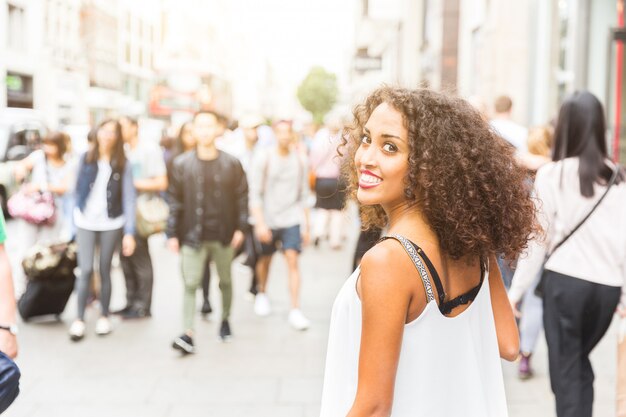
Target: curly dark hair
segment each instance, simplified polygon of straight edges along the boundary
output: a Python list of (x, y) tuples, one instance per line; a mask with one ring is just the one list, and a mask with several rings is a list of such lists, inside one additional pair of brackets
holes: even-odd
[[(514, 150), (507, 142), (497, 135), (470, 104), (459, 98), (425, 89), (412, 90), (395, 87), (382, 87), (371, 93), (364, 103), (355, 107), (353, 124), (346, 129), (339, 153), (344, 154), (343, 173), (348, 180), (350, 195), (356, 196), (358, 177), (354, 156), (363, 136), (363, 128), (375, 108), (384, 102), (401, 112), (408, 132), (410, 152), (408, 173), (405, 179), (405, 196), (411, 205), (417, 205), (438, 237), (441, 249), (455, 260), (468, 255), (484, 257), (496, 253), (501, 254), (512, 261), (526, 248), (529, 241), (541, 232), (535, 214), (536, 208), (532, 199), (525, 170), (517, 165), (514, 158)], [(387, 219), (381, 205), (362, 207), (361, 213), (363, 228), (386, 225)]]

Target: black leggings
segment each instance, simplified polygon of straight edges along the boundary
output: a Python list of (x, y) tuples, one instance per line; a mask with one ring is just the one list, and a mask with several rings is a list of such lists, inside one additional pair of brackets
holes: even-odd
[(86, 305), (89, 294), (90, 281), (93, 274), (94, 258), (96, 245), (100, 247), (99, 268), (99, 272), (101, 279), (101, 283), (100, 300), (103, 316), (108, 316), (111, 293), (111, 267), (113, 254), (120, 244), (122, 235), (122, 229), (118, 229), (109, 231), (93, 231), (77, 228), (76, 238), (79, 250), (77, 256), (78, 266), (80, 269), (80, 275), (77, 284), (78, 312), (78, 319), (84, 320)]

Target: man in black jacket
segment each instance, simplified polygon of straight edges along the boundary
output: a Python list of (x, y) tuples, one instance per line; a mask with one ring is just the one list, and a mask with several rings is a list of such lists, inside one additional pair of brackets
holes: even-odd
[(218, 118), (214, 112), (202, 111), (194, 115), (193, 132), (197, 142), (197, 148), (174, 159), (171, 182), (168, 190), (170, 209), (170, 215), (167, 228), (168, 246), (175, 254), (180, 251), (182, 271), (185, 287), (183, 307), (184, 325), (184, 334), (174, 340), (173, 347), (184, 353), (194, 353), (193, 338), (196, 292), (200, 284), (208, 256), (215, 261), (220, 282), (219, 287), (222, 294), (222, 321), (219, 335), (225, 342), (231, 335), (229, 320), (232, 298), (231, 265), (235, 250), (243, 243), (245, 230), (248, 226), (248, 186), (242, 166), (236, 158), (217, 149), (214, 141), (219, 133)]

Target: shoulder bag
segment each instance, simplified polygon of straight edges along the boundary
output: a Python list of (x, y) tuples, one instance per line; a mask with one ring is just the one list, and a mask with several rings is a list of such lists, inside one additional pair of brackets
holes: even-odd
[(169, 207), (166, 201), (161, 197), (154, 193), (143, 193), (138, 196), (136, 203), (136, 229), (139, 236), (146, 238), (154, 234), (163, 232), (167, 225), (167, 221), (169, 214)]
[(566, 242), (588, 219), (597, 208), (606, 196), (611, 188), (615, 184), (619, 171), (619, 166), (616, 165), (611, 178), (606, 189), (602, 195), (592, 208), (582, 220), (562, 239), (547, 253), (543, 261), (541, 269), (541, 277), (534, 291), (535, 295), (541, 298), (543, 297), (543, 291), (545, 283), (545, 265), (554, 252)]

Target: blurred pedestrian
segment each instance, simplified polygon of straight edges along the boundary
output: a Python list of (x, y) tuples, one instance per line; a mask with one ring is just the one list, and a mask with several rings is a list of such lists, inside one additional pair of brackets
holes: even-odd
[(382, 87), (354, 109), (355, 123), (345, 144), (350, 163), (346, 166), (351, 188), (361, 204), (364, 225), (389, 226), (388, 234), (364, 256), (361, 263), (339, 292), (332, 313), (320, 417), (378, 415), (442, 417), (453, 416), (498, 417), (508, 415), (500, 358), (515, 360), (519, 349), (517, 328), (498, 269), (495, 254), (503, 253), (512, 258), (524, 248), (537, 225), (534, 219), (534, 208), (524, 184), (525, 172), (514, 164), (513, 151), (496, 136), (476, 110), (463, 100), (424, 89), (416, 90)]
[[(173, 162), (176, 157), (186, 152), (193, 151), (196, 149), (196, 139), (193, 133), (193, 121), (189, 121), (180, 126), (179, 132), (170, 157), (166, 162), (168, 175), (168, 181), (171, 181)], [(210, 265), (211, 261), (210, 254), (207, 258), (207, 262), (204, 271), (201, 285), (203, 301), (200, 311), (202, 315), (208, 315), (213, 311), (209, 299), (209, 291), (211, 271)], [(178, 236), (179, 240), (180, 240), (182, 236)]]
[(167, 230), (168, 246), (175, 254), (180, 251), (182, 272), (184, 283), (183, 314), (183, 334), (175, 339), (172, 346), (184, 353), (193, 353), (195, 349), (193, 340), (196, 297), (209, 256), (215, 261), (219, 278), (219, 287), (222, 294), (222, 316), (219, 337), (226, 342), (232, 335), (229, 319), (231, 310), (232, 294), (231, 264), (236, 250), (243, 242), (248, 216), (248, 186), (242, 166), (236, 158), (216, 148), (215, 141), (219, 132), (218, 117), (214, 112), (202, 111), (195, 115), (193, 122), (193, 132), (197, 143), (196, 150), (184, 153), (174, 160), (168, 192), (169, 196), (170, 212)]
[[(238, 125), (240, 135), (234, 135), (228, 143), (223, 142), (221, 149), (239, 159), (245, 172), (249, 183), (252, 181), (250, 177), (253, 161), (269, 145), (265, 145), (260, 144), (258, 130), (264, 123), (263, 117), (253, 114), (247, 114), (242, 117)], [(250, 268), (252, 272), (252, 277), (249, 289), (249, 294), (254, 298), (258, 292), (258, 277), (256, 265), (260, 252), (260, 242), (258, 241), (254, 232), (254, 217), (250, 216), (248, 221), (250, 226), (247, 230), (245, 239), (244, 250), (246, 257), (244, 264)]]
[(309, 238), (308, 181), (306, 163), (303, 156), (295, 147), (295, 136), (290, 121), (280, 120), (274, 124), (274, 130), (277, 140), (277, 146), (268, 149), (255, 159), (250, 176), (251, 186), (250, 208), (253, 216), (256, 237), (261, 243), (261, 253), (257, 262), (258, 284), (258, 292), (255, 298), (254, 312), (261, 317), (271, 314), (271, 305), (266, 292), (270, 265), (274, 253), (279, 247), (287, 261), (290, 299), (291, 304), (288, 318), (289, 325), (298, 330), (306, 330), (310, 325), (310, 321), (305, 317), (300, 308), (300, 297), (301, 277), (299, 265), (299, 257), (303, 243), (307, 245)]
[(64, 240), (69, 241), (73, 235), (73, 223), (69, 214), (73, 205), (73, 184), (75, 180), (76, 168), (67, 151), (70, 138), (66, 134), (59, 132), (52, 132), (44, 138), (42, 147), (32, 152), (24, 159), (16, 163), (14, 167), (14, 173), (17, 182), (24, 181), (22, 191), (29, 194), (51, 193), (55, 213), (53, 221), (42, 224), (35, 224), (23, 219), (19, 219), (19, 231), (21, 248), (19, 257), (23, 257), (27, 250), (37, 243), (45, 245)]
[[(211, 269), (211, 255), (209, 254), (206, 259), (206, 263), (203, 274), (201, 286), (203, 301), (201, 309), (201, 314), (205, 317), (213, 311), (210, 302), (210, 283), (212, 274)], [(215, 145), (218, 150), (224, 150), (221, 144), (226, 144), (231, 142), (231, 132), (229, 130), (229, 122), (227, 118), (221, 114), (217, 114), (218, 119), (217, 130), (217, 136), (215, 140)], [(237, 253), (233, 256), (236, 257)]]
[(96, 323), (95, 332), (101, 336), (109, 334), (112, 330), (109, 318), (109, 307), (111, 295), (111, 267), (113, 255), (121, 240), (123, 256), (131, 256), (135, 249), (136, 192), (134, 187), (131, 165), (126, 159), (121, 127), (117, 120), (107, 119), (98, 125), (95, 137), (88, 151), (81, 156), (76, 183), (76, 206), (74, 210), (74, 220), (77, 228), (78, 262), (80, 273), (76, 285), (78, 308), (77, 318), (72, 324), (69, 330), (71, 340), (78, 341), (84, 337), (85, 331), (84, 321), (86, 305), (89, 294), (90, 280), (92, 276), (95, 250), (99, 246), (99, 273), (101, 281), (100, 295), (101, 315)]
[(166, 159), (166, 165), (168, 173), (168, 178), (171, 170), (174, 159), (178, 156), (186, 152), (194, 150), (196, 147), (196, 142), (195, 138), (193, 134), (193, 123), (189, 121), (182, 124), (180, 128), (171, 152), (170, 157)]
[(382, 228), (375, 226), (370, 226), (364, 229), (361, 229), (359, 235), (353, 258), (352, 270), (354, 270), (360, 265), (362, 258), (365, 254), (369, 250), (376, 245), (382, 235)]
[(529, 153), (533, 155), (542, 156), (548, 158), (550, 157), (552, 148), (554, 131), (551, 126), (545, 125), (547, 126), (537, 126), (530, 129), (527, 144)]
[(512, 100), (509, 96), (503, 95), (496, 98), (494, 102), (494, 113), (490, 123), (497, 133), (515, 148), (519, 151), (526, 152), (527, 146), (528, 129), (516, 123), (512, 119), (512, 110), (513, 104)]
[(563, 102), (559, 113), (555, 135), (552, 162), (538, 171), (534, 187), (540, 220), (546, 233), (545, 239), (532, 241), (527, 256), (520, 258), (509, 294), (511, 304), (515, 307), (543, 267), (540, 285), (543, 296), (543, 320), (548, 348), (551, 386), (556, 400), (556, 409), (558, 417), (591, 416), (594, 396), (593, 387), (594, 373), (588, 356), (606, 332), (617, 308), (622, 316), (626, 316), (626, 278), (624, 267), (626, 256), (626, 224), (623, 220), (623, 211), (626, 204), (626, 186), (624, 171), (608, 159), (605, 136), (606, 128), (602, 104), (590, 92), (575, 92)]
[(218, 148), (236, 157), (241, 163), (246, 172), (250, 171), (254, 159), (258, 154), (260, 150), (265, 149), (270, 145), (260, 143), (258, 130), (264, 125), (264, 121), (262, 117), (254, 114), (248, 114), (243, 116), (239, 122), (239, 127), (238, 129), (240, 134), (234, 135), (227, 141), (223, 141)]
[[(126, 148), (126, 156), (130, 165), (133, 176), (133, 182), (138, 200), (144, 197), (153, 197), (158, 198), (158, 194), (167, 189), (167, 173), (163, 156), (156, 142), (152, 143), (147, 140), (139, 140), (137, 119), (125, 116), (119, 119)], [(145, 318), (151, 316), (151, 309), (154, 275), (151, 256), (149, 250), (148, 236), (142, 235), (137, 229), (134, 238), (136, 243), (134, 252), (129, 256), (122, 255), (120, 259), (125, 278), (126, 288), (126, 307), (114, 313), (121, 315), (123, 319)]]
[[(516, 156), (519, 162), (520, 155), (527, 155), (527, 147), (528, 129), (518, 124), (512, 120), (512, 115), (513, 101), (508, 95), (501, 95), (496, 98), (493, 104), (493, 116), (490, 122), (491, 127), (511, 146), (516, 150)], [(514, 271), (514, 266), (500, 254), (498, 257), (498, 264), (506, 288), (509, 288)]]
[[(520, 340), (520, 358), (518, 366), (518, 377), (523, 380), (532, 377), (534, 373), (531, 363), (531, 358), (540, 334), (543, 328), (543, 308), (541, 298), (535, 295), (534, 291), (541, 274), (538, 274), (535, 280), (535, 284), (531, 285), (523, 296), (521, 309), (522, 315), (519, 320)], [(532, 128), (529, 132), (528, 143), (528, 150), (530, 154), (546, 157), (550, 156), (553, 139), (553, 129), (548, 126), (540, 126)], [(532, 172), (533, 177), (536, 172)]]
[(340, 172), (341, 161), (337, 149), (341, 142), (341, 134), (343, 127), (341, 118), (333, 117), (328, 120), (327, 129), (322, 129), (318, 132), (312, 145), (309, 158), (310, 166), (310, 175), (312, 179), (316, 197), (315, 210), (315, 218), (312, 236), (313, 241), (316, 247), (321, 240), (327, 237), (331, 248), (336, 250), (340, 249), (344, 238), (344, 222), (343, 209), (345, 205), (346, 195), (345, 186), (342, 182)]

